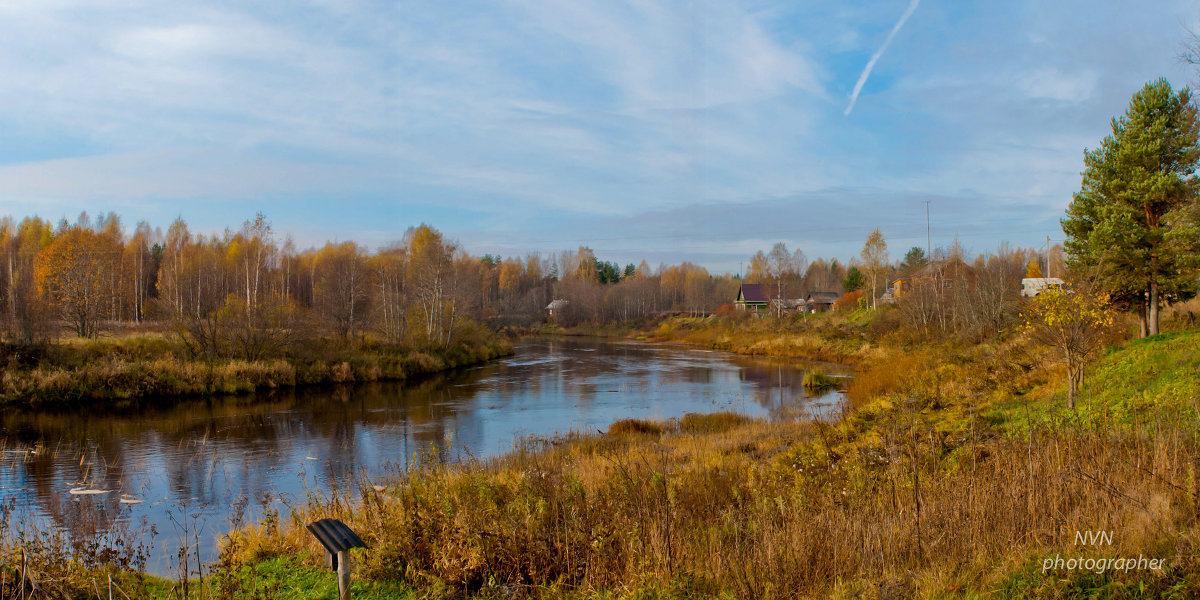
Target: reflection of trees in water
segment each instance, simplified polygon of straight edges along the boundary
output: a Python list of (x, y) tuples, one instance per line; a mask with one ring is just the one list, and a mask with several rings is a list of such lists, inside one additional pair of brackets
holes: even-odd
[[(583, 412), (615, 391), (638, 399), (653, 398), (667, 388), (696, 398), (743, 395), (771, 411), (794, 398), (807, 397), (802, 384), (805, 365), (618, 342), (558, 340), (526, 343), (513, 359), (403, 382), (282, 389), (253, 395), (193, 400), (165, 406), (146, 405), (104, 414), (6, 412), (0, 415), (0, 432), (11, 445), (31, 446), (40, 443), (49, 448), (14, 467), (13, 481), (20, 482), (40, 511), (60, 527), (82, 537), (111, 526), (121, 512), (118, 491), (125, 490), (140, 495), (144, 490), (131, 488), (147, 484), (167, 495), (168, 502), (190, 498), (226, 509), (238, 497), (257, 498), (287, 476), (294, 487), (297, 465), (321, 482), (342, 482), (363, 469), (377, 470), (384, 462), (402, 466), (417, 450), (453, 439), (456, 449), (484, 439), (489, 414), (505, 414), (509, 422), (525, 408), (576, 406)], [(81, 481), (81, 455), (89, 485), (115, 491), (109, 495), (78, 498), (68, 495), (66, 482)], [(145, 475), (150, 468), (162, 468), (164, 479), (147, 483)]]
[(807, 373), (815, 370), (826, 374), (847, 375), (852, 371), (842, 365), (817, 363), (780, 359), (756, 360), (737, 357), (732, 362), (739, 368), (741, 379), (753, 385), (757, 402), (765, 408), (775, 410), (792, 400), (809, 400), (823, 397), (827, 391), (817, 395), (811, 394), (803, 385), (803, 378)]
[(119, 517), (119, 496), (113, 493), (93, 496), (78, 496), (68, 493), (71, 487), (85, 487), (107, 490), (117, 490), (124, 479), (124, 462), (119, 446), (84, 448), (74, 444), (57, 444), (52, 447), (38, 446), (37, 451), (22, 455), (8, 455), (14, 461), (5, 467), (18, 472), (17, 480), (38, 508), (40, 515), (66, 534), (70, 542), (83, 542), (94, 538), (97, 534), (111, 530)]

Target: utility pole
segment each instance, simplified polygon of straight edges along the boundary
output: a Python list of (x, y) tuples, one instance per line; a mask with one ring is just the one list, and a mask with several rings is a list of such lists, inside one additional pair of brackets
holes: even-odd
[(931, 249), (930, 209), (930, 200), (925, 201), (926, 206), (927, 220), (927, 245), (926, 260), (932, 260)]
[(1045, 277), (1050, 278), (1051, 276), (1050, 242), (1050, 238), (1047, 234), (1046, 239), (1046, 272)]

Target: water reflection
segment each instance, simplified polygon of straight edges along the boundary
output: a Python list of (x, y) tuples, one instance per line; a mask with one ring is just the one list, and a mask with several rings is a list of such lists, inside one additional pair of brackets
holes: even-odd
[(508, 449), (516, 436), (605, 428), (613, 421), (627, 417), (669, 418), (692, 412), (732, 410), (752, 415), (769, 415), (800, 402), (820, 415), (836, 408), (841, 396), (836, 392), (812, 398), (802, 388), (803, 368), (795, 363), (636, 343), (578, 339), (522, 341), (513, 358), (413, 382), (279, 390), (257, 395), (187, 402), (115, 413), (83, 415), (10, 412), (0, 416), (0, 500), (15, 502), (23, 523), (56, 528), (74, 537), (83, 538), (131, 524), (158, 530), (148, 569), (161, 574), (171, 573), (171, 559), (180, 545), (183, 523), (198, 525), (205, 560), (213, 559), (213, 542), (243, 510), (249, 519), (261, 515), (264, 496), (286, 504), (345, 483), (356, 473), (376, 477), (402, 465), (416, 452), (431, 445), (448, 446), (451, 455), (489, 456)]

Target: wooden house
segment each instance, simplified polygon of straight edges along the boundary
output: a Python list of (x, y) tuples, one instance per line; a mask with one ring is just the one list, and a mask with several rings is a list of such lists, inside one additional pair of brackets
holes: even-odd
[(549, 316), (552, 320), (559, 316), (563, 310), (569, 303), (569, 301), (565, 299), (555, 299), (548, 304), (545, 308), (548, 312)]
[(814, 313), (830, 311), (840, 295), (836, 292), (810, 292), (805, 300), (806, 308), (807, 312)]
[(739, 310), (748, 310), (756, 312), (764, 312), (768, 309), (769, 303), (769, 298), (762, 284), (753, 284), (743, 283), (740, 287), (735, 303), (735, 307)]

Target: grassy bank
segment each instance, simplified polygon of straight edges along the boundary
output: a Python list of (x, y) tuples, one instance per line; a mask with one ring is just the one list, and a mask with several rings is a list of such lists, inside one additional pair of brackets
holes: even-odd
[[(1197, 410), (1200, 332), (1177, 332), (1112, 348), (1092, 366), (1077, 411), (1065, 410), (1061, 369), (1048, 361), (1044, 350), (1019, 337), (975, 345), (932, 345), (877, 351), (848, 389), (855, 409), (836, 422), (750, 419), (733, 414), (691, 415), (673, 421), (620, 421), (605, 432), (524, 441), (509, 453), (491, 460), (452, 463), (433, 451), (410, 463), (402, 476), (293, 506), (290, 517), (241, 528), (225, 537), (218, 573), (191, 589), (195, 598), (332, 598), (333, 575), (321, 568), (323, 552), (302, 525), (318, 518), (339, 517), (362, 535), (371, 548), (356, 552), (356, 598), (856, 598), (1188, 598), (1200, 596), (1200, 430)], [(1054, 560), (1161, 559), (1160, 568), (1065, 568)], [(1077, 532), (1112, 532), (1112, 545), (1078, 544)], [(148, 585), (147, 597), (165, 597), (164, 587)]]
[[(868, 367), (850, 389), (857, 409), (838, 423), (751, 420), (732, 415), (692, 416), (671, 422), (618, 422), (606, 433), (528, 442), (492, 461), (449, 465), (429, 455), (380, 492), (372, 488), (299, 507), (289, 523), (241, 530), (226, 539), (224, 558), (232, 568), (245, 569), (284, 557), (314, 566), (321, 554), (301, 525), (314, 517), (340, 517), (370, 539), (358, 562), (368, 580), (399, 585), (424, 598), (453, 593), (472, 597), (621, 598), (937, 598), (1194, 597), (1200, 593), (1200, 485), (1195, 373), (1200, 366), (1200, 333), (1171, 334), (1114, 349), (1095, 365), (1086, 392), (1092, 400), (1074, 413), (1063, 410), (1059, 375), (1034, 348), (1018, 338), (993, 345), (888, 354)], [(1055, 569), (1055, 558), (1144, 557), (1164, 560), (1160, 570)], [(1113, 545), (1077, 545), (1076, 532), (1112, 531)]]
[(683, 343), (705, 348), (750, 355), (790, 357), (824, 362), (855, 363), (883, 356), (887, 351), (874, 341), (880, 338), (880, 324), (876, 323), (878, 314), (862, 310), (854, 310), (775, 319), (742, 312), (722, 316), (692, 317), (677, 316), (629, 323), (594, 325), (586, 324), (569, 327), (548, 325), (527, 332), (542, 335), (617, 337), (650, 341)]
[(485, 338), (463, 342), (445, 348), (423, 349), (401, 348), (369, 343), (351, 345), (332, 340), (316, 340), (302, 348), (270, 359), (250, 361), (232, 359), (200, 360), (190, 356), (178, 342), (164, 336), (139, 336), (99, 340), (74, 340), (42, 346), (9, 351), (8, 366), (0, 377), (0, 404), (40, 408), (62, 408), (82, 406), (104, 406), (131, 400), (210, 394), (244, 393), (262, 389), (299, 385), (397, 380), (477, 363), (512, 353), (511, 345), (501, 339)]

